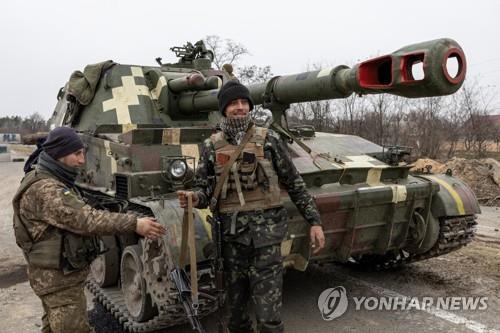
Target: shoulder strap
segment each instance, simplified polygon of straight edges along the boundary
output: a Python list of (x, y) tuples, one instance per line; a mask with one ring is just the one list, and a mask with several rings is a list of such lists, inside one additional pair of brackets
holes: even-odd
[(228, 144), (229, 143), (225, 140), (223, 132), (218, 132), (214, 134), (212, 134), (210, 138), (216, 150)]
[(243, 150), (244, 147), (248, 142), (253, 135), (255, 130), (254, 126), (251, 126), (247, 131), (241, 142), (237, 148), (231, 156), (227, 164), (225, 165), (223, 170), (222, 170), (220, 179), (217, 183), (213, 194), (213, 198), (217, 200), (221, 192), (223, 184), (224, 184), (229, 174), (231, 167), (234, 163)]

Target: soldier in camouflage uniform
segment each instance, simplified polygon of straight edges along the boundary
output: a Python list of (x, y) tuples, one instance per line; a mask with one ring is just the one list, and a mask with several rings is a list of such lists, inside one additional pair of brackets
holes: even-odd
[(13, 200), (14, 212), (14, 229), (17, 243), (22, 249), (28, 264), (28, 274), (30, 285), (37, 296), (41, 299), (44, 311), (42, 319), (42, 332), (67, 333), (85, 333), (94, 331), (89, 325), (83, 285), (89, 272), (88, 267), (91, 261), (98, 253), (98, 241), (90, 235), (99, 235), (136, 232), (143, 236), (154, 238), (159, 236), (165, 232), (164, 228), (152, 218), (138, 218), (131, 214), (122, 214), (93, 209), (82, 200), (74, 185), (78, 167), (82, 166), (85, 160), (82, 141), (73, 129), (60, 127), (50, 132), (41, 152), (36, 165), (23, 179), (19, 189)]
[[(287, 213), (281, 203), (278, 182), (288, 191), (290, 197), (301, 213), (311, 226), (310, 236), (312, 245), (317, 253), (324, 245), (324, 238), (319, 214), (312, 198), (306, 189), (305, 184), (292, 162), (285, 144), (275, 132), (269, 129), (251, 127), (250, 112), (253, 108), (253, 103), (247, 88), (236, 81), (228, 81), (219, 92), (219, 108), (224, 117), (220, 125), (222, 130), (204, 142), (196, 174), (200, 189), (192, 193), (194, 206), (204, 208), (211, 204), (220, 173), (221, 163), (227, 162), (235, 147), (239, 145), (248, 129), (255, 131), (236, 163), (237, 169), (232, 169), (229, 184), (225, 184), (214, 212), (222, 222), (224, 238), (223, 251), (227, 293), (227, 299), (230, 311), (229, 328), (230, 332), (252, 332), (252, 324), (248, 314), (248, 302), (252, 297), (257, 321), (258, 332), (283, 332), (284, 328), (280, 315), (280, 309), (282, 305), (282, 277), (283, 271), (281, 249), (280, 245), (287, 231)], [(266, 175), (257, 187), (247, 186), (248, 180), (260, 177), (252, 173), (254, 160)], [(179, 190), (178, 194), (181, 207), (187, 207), (187, 192)], [(247, 162), (251, 165), (249, 173), (244, 170)]]

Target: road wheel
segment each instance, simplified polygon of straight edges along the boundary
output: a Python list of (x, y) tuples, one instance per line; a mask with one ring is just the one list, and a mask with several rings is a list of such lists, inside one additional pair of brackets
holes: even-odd
[(438, 239), (440, 230), (439, 221), (430, 212), (428, 222), (426, 227), (424, 216), (418, 211), (416, 209), (410, 222), (410, 228), (408, 233), (407, 244), (405, 247), (405, 250), (412, 254), (420, 254), (424, 253), (428, 251), (434, 246)]
[(126, 247), (122, 255), (121, 266), (121, 286), (127, 308), (131, 316), (138, 322), (143, 322), (153, 318), (158, 313), (152, 305), (151, 296), (147, 293), (146, 284), (143, 275), (143, 269), (141, 261), (141, 247), (138, 245), (131, 245)]
[(101, 251), (107, 249), (107, 251), (96, 258), (91, 265), (91, 272), (97, 284), (101, 287), (106, 287), (116, 285), (118, 280), (120, 269), (120, 265), (119, 250), (114, 236), (102, 236), (100, 240), (100, 247)]

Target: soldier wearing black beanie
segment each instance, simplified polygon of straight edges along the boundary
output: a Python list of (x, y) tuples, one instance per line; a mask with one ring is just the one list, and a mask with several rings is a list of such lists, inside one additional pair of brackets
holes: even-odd
[(60, 158), (70, 154), (84, 147), (83, 143), (81, 139), (77, 134), (73, 128), (65, 127), (57, 127), (50, 132), (46, 140), (42, 146), (44, 151), (49, 155), (56, 160)]
[(254, 104), (249, 91), (247, 87), (235, 80), (233, 80), (226, 82), (219, 91), (218, 96), (219, 109), (223, 116), (227, 116), (225, 110), (229, 103), (237, 99), (247, 99), (250, 107), (250, 111), (254, 109)]
[(37, 142), (37, 149), (30, 156), (26, 162), (24, 168), (24, 172), (27, 173), (33, 168), (33, 165), (39, 163), (39, 155), (44, 152), (55, 160), (75, 152), (84, 147), (84, 145), (81, 139), (73, 128), (65, 127), (58, 127), (50, 131), (46, 139), (40, 141), (42, 142)]
[(79, 170), (85, 162), (84, 144), (73, 128), (59, 127), (50, 132), (38, 155), (36, 167), (25, 175), (12, 201), (14, 213), (13, 225), (16, 242), (22, 250), (27, 261), (30, 286), (41, 301), (44, 310), (41, 332), (93, 332), (88, 320), (84, 287), (92, 260), (101, 253), (97, 235), (129, 234), (135, 232), (141, 236), (155, 239), (165, 234), (165, 227), (150, 216), (140, 217), (132, 213), (118, 213), (97, 209), (87, 204), (75, 184)]
[[(325, 239), (321, 224), (320, 216), (312, 196), (308, 193), (305, 183), (293, 163), (285, 142), (272, 130), (253, 125), (250, 111), (254, 106), (249, 90), (237, 81), (233, 80), (226, 83), (219, 91), (219, 110), (223, 116), (220, 120), (218, 131), (204, 141), (200, 155), (195, 179), (199, 180), (196, 191), (178, 191), (179, 205), (183, 208), (187, 207), (188, 195), (192, 198), (194, 207), (201, 209), (210, 206), (219, 223), (219, 229), (215, 233), (219, 238), (219, 255), (224, 263), (226, 298), (230, 315), (227, 329), (231, 332), (253, 332), (253, 324), (248, 312), (248, 304), (253, 301), (258, 332), (279, 333), (284, 332), (284, 325), (281, 319), (283, 272), (283, 259), (281, 253), (281, 242), (285, 239), (288, 225), (288, 217), (280, 199), (281, 191), (279, 186), (270, 186), (271, 181), (284, 186), (299, 211), (311, 225), (309, 233), (315, 254), (325, 246)], [(240, 186), (247, 183), (250, 179), (255, 179), (255, 184), (248, 186)], [(227, 178), (222, 177), (223, 172)]]

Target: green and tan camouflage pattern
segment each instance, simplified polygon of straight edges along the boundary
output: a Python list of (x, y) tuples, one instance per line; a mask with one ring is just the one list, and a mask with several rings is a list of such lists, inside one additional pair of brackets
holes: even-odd
[(95, 333), (94, 329), (90, 326), (87, 313), (87, 301), (83, 289), (83, 285), (76, 285), (76, 286), (46, 294), (40, 297), (44, 311), (42, 318), (42, 322), (41, 333), (65, 333), (70, 332), (77, 333)]
[[(279, 182), (294, 203), (305, 220), (311, 225), (317, 225), (321, 224), (320, 218), (314, 201), (307, 191), (305, 183), (296, 168), (291, 159), (286, 146), (277, 133), (269, 129), (264, 144), (264, 157), (273, 163), (273, 167), (277, 174)], [(198, 188), (199, 207), (205, 208), (209, 205), (215, 188), (215, 161), (216, 151), (212, 140), (209, 139), (204, 142), (196, 173), (196, 184)], [(249, 244), (253, 241), (256, 247), (263, 245), (267, 245), (265, 240), (274, 233), (272, 229), (259, 231), (254, 225), (260, 225), (260, 223), (249, 223), (247, 227), (252, 231), (248, 239), (242, 240), (243, 243)], [(230, 214), (223, 214), (222, 216), (229, 218)]]
[[(95, 209), (85, 203), (75, 192), (71, 191), (61, 182), (53, 178), (45, 178), (31, 185), (23, 194), (19, 202), (19, 213), (28, 224), (28, 231), (34, 242), (50, 238), (53, 233), (58, 233), (59, 228), (76, 234), (85, 235), (107, 234), (135, 232), (137, 216), (130, 214), (124, 215)], [(64, 274), (61, 270), (44, 268), (28, 265), (28, 275), (31, 287), (38, 296), (78, 285), (82, 285), (87, 275), (87, 269), (68, 274)], [(37, 172), (35, 169), (32, 173)]]
[[(258, 332), (284, 332), (280, 311), (282, 307), (283, 261), (279, 244), (275, 244), (257, 248), (251, 244), (247, 245), (234, 242), (226, 242), (223, 249), (225, 277), (225, 285), (227, 292), (227, 303), (230, 310), (228, 328), (230, 332), (253, 332), (252, 324), (249, 314), (249, 302), (252, 301), (256, 317)], [(286, 223), (286, 211), (283, 219), (282, 223)]]

